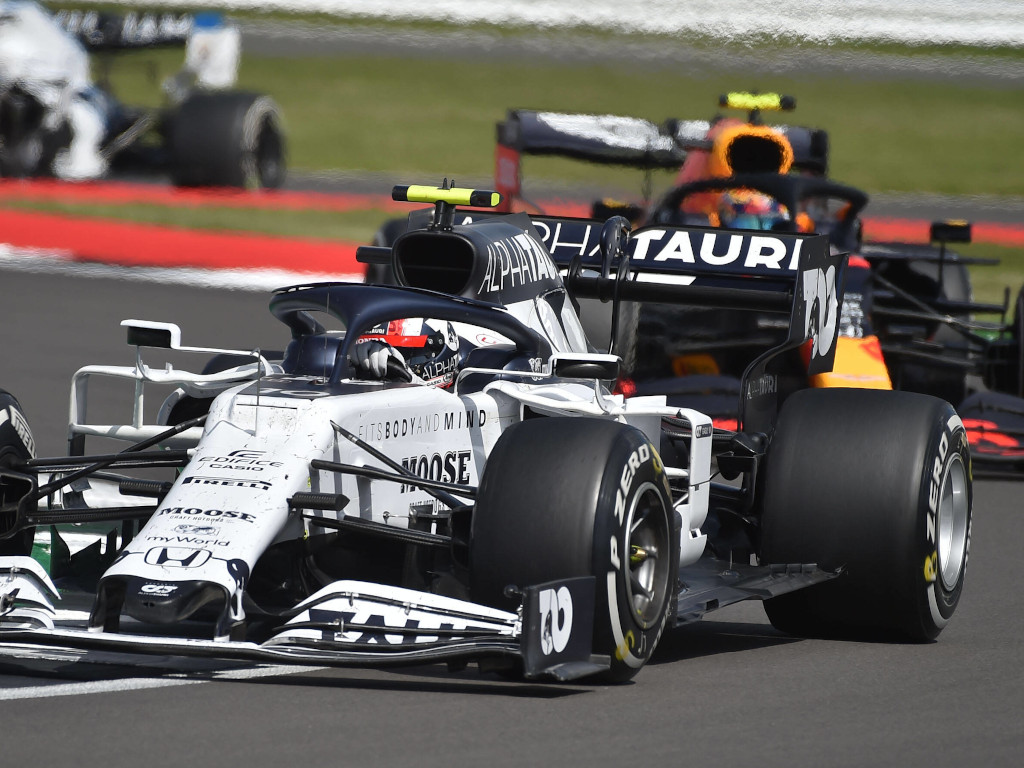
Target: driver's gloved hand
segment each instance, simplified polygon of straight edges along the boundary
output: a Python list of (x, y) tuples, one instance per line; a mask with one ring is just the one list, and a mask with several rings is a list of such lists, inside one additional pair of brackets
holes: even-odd
[(376, 339), (361, 339), (354, 345), (351, 355), (350, 360), (355, 367), (358, 375), (365, 378), (374, 379), (386, 379), (388, 372), (388, 358), (394, 358), (403, 368), (407, 368), (404, 358), (400, 352), (382, 340)]

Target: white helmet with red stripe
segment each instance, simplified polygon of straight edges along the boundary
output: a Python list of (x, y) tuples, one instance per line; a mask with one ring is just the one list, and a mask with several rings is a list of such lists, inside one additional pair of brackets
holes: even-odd
[(422, 318), (406, 318), (381, 324), (364, 334), (361, 340), (375, 339), (384, 341), (400, 353), (409, 369), (427, 384), (447, 388), (453, 384), (461, 364), (460, 341), (452, 323), (446, 321), (426, 320)]

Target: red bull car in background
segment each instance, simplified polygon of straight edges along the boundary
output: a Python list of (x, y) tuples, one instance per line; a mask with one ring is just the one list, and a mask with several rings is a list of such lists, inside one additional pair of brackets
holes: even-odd
[[(174, 323), (125, 320), (135, 365), (83, 367), (72, 379), (68, 456), (36, 457), (28, 419), (13, 395), (0, 391), (0, 655), (54, 646), (89, 653), (151, 654), (368, 667), (438, 663), (562, 680), (594, 675), (625, 681), (643, 668), (664, 632), (739, 600), (760, 599), (776, 628), (798, 635), (932, 641), (948, 625), (962, 594), (971, 529), (972, 479), (966, 431), (948, 402), (908, 392), (808, 388), (791, 370), (825, 374), (835, 358), (843, 260), (820, 234), (724, 232), (665, 224), (660, 239), (679, 250), (738, 253), (734, 260), (658, 260), (661, 249), (636, 250), (656, 238), (650, 228), (630, 233), (627, 221), (534, 220), (520, 213), (465, 222), (455, 205), (494, 206), (500, 197), (489, 191), (396, 186), (394, 198), (434, 205), (426, 227), (406, 232), (389, 247), (363, 247), (361, 260), (389, 266), (397, 284), (322, 283), (281, 288), (269, 302), (288, 342), (283, 355), (183, 346)], [(619, 356), (591, 351), (576, 312), (574, 298), (610, 298), (613, 327), (625, 302), (668, 302), (774, 314), (786, 328), (781, 344), (763, 350), (742, 378), (738, 428), (716, 429), (707, 413), (667, 404), (665, 395), (627, 398), (610, 390), (619, 375)], [(587, 226), (598, 229), (598, 251), (573, 260), (563, 280), (540, 230), (554, 226), (575, 237)], [(133, 384), (123, 420), (99, 424), (86, 406), (103, 380)], [(200, 373), (153, 363), (153, 357), (209, 359)], [(49, 570), (30, 556), (44, 534), (50, 538)], [(96, 539), (85, 546), (67, 546), (68, 524)], [(155, 415), (142, 404), (161, 388), (166, 394)]]
[[(770, 94), (733, 93), (720, 97), (720, 107), (745, 111), (745, 117), (720, 115), (710, 120), (669, 120), (660, 125), (638, 118), (512, 110), (498, 126), (495, 175), (505, 210), (525, 209), (540, 213), (523, 193), (522, 158), (528, 155), (559, 155), (591, 162), (635, 167), (644, 171), (678, 169), (674, 186), (657, 199), (649, 200), (649, 184), (639, 204), (602, 199), (592, 204), (593, 218), (623, 215), (634, 225), (680, 225), (767, 231), (817, 232), (828, 235), (832, 249), (849, 253), (846, 298), (835, 321), (841, 326), (835, 370), (810, 382), (819, 387), (895, 388), (932, 394), (957, 405), (968, 424), (976, 461), (989, 471), (1018, 473), (1024, 465), (1024, 302), (996, 305), (974, 302), (968, 266), (993, 262), (961, 256), (949, 246), (971, 241), (969, 222), (935, 222), (929, 244), (864, 241), (860, 216), (868, 203), (867, 193), (829, 179), (829, 139), (824, 129), (764, 122), (765, 112), (795, 109), (795, 98)], [(646, 301), (623, 313), (616, 342), (630, 380), (624, 386), (639, 393), (663, 392), (713, 410), (726, 424), (735, 420), (738, 378), (760, 347), (780, 331), (769, 316), (737, 316), (717, 309), (690, 311)], [(606, 306), (583, 306), (580, 311), (592, 340), (607, 349), (610, 327)], [(593, 253), (595, 241), (573, 241), (554, 231), (549, 245), (558, 264), (566, 269), (575, 253)], [(666, 260), (692, 258), (668, 246), (652, 258)], [(637, 250), (653, 250), (657, 241), (634, 233)], [(998, 316), (998, 321), (978, 321), (980, 315)]]

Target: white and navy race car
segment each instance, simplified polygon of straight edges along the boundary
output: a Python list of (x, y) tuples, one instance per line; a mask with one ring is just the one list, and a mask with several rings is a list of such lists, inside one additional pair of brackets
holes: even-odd
[[(68, 456), (37, 458), (27, 420), (13, 395), (0, 391), (0, 650), (29, 647), (368, 667), (440, 662), (563, 680), (592, 675), (628, 680), (649, 660), (663, 632), (741, 599), (763, 599), (772, 624), (789, 633), (931, 641), (949, 621), (961, 596), (970, 538), (972, 485), (964, 426), (947, 403), (924, 395), (888, 391), (796, 389), (793, 360), (818, 371), (832, 365), (844, 261), (818, 235), (724, 233), (680, 226), (645, 236), (666, 245), (631, 263), (625, 220), (545, 222), (544, 227), (595, 228), (601, 244), (561, 276), (530, 217), (519, 213), (454, 224), (455, 205), (494, 206), (495, 193), (432, 187), (395, 187), (395, 198), (434, 204), (431, 226), (409, 231), (388, 248), (365, 248), (364, 262), (390, 262), (399, 286), (324, 283), (281, 288), (269, 306), (291, 335), (283, 355), (184, 346), (175, 324), (125, 320), (135, 365), (83, 367), (72, 379)], [(664, 397), (626, 397), (613, 391), (619, 358), (591, 351), (575, 309), (577, 296), (636, 302), (650, 298), (772, 311), (791, 319), (787, 341), (760, 356), (745, 374), (739, 430), (717, 430), (703, 412), (667, 407)], [(87, 395), (108, 379), (132, 382), (135, 395), (129, 423), (90, 422)], [(204, 359), (201, 373), (151, 363), (155, 356)], [(52, 555), (47, 566), (32, 557), (34, 542), (49, 531)], [(144, 393), (166, 389), (157, 414), (147, 409)], [(124, 450), (89, 453), (87, 446), (114, 439)], [(97, 538), (91, 546), (67, 545), (89, 531)]]

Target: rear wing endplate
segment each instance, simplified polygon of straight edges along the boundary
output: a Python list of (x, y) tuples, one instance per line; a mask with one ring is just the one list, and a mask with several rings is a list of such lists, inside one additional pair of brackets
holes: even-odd
[(62, 10), (55, 14), (55, 21), (68, 32), (78, 38), (87, 49), (94, 51), (133, 50), (147, 48), (184, 46), (196, 20), (192, 14), (150, 13), (131, 12), (124, 14), (92, 11)]

